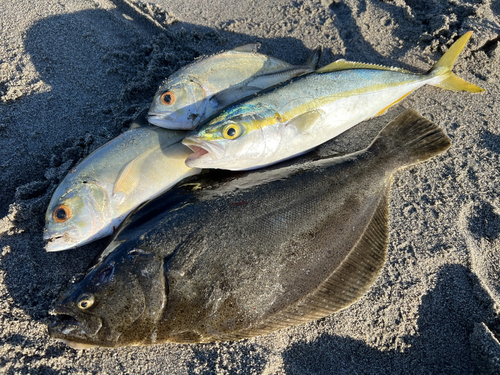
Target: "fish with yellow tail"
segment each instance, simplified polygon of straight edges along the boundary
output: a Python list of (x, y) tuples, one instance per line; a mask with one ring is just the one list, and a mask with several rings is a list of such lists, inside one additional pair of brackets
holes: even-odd
[(472, 30), (457, 40), (427, 74), (423, 75), (396, 68), (339, 60), (312, 73), (298, 78), (227, 107), (206, 122), (184, 139), (183, 144), (195, 151), (185, 160), (188, 167), (248, 170), (270, 165), (303, 153), (337, 136), (360, 122), (381, 114), (415, 90), (427, 84), (454, 91), (482, 92), (483, 89), (456, 76), (452, 71), (453, 65), (472, 34)]

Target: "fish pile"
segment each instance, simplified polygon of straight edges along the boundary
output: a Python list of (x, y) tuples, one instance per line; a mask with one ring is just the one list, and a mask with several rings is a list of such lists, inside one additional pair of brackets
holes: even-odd
[[(46, 218), (47, 251), (56, 251), (78, 246), (113, 233), (113, 239), (90, 266), (84, 277), (77, 281), (54, 303), (55, 321), (49, 325), (50, 336), (78, 349), (96, 346), (111, 347), (165, 343), (193, 343), (244, 339), (323, 317), (357, 302), (375, 281), (385, 263), (388, 237), (388, 196), (394, 170), (418, 163), (444, 152), (452, 143), (441, 129), (409, 109), (385, 127), (367, 148), (349, 155), (314, 159), (307, 155), (286, 161), (311, 149), (364, 120), (381, 113), (419, 87), (428, 84), (451, 90), (477, 92), (484, 90), (452, 74), (451, 68), (472, 33), (468, 32), (455, 43), (425, 76), (397, 69), (340, 60), (317, 70), (318, 48), (303, 66), (295, 66), (255, 52), (256, 45), (248, 45), (192, 63), (166, 80), (156, 94), (148, 114), (140, 116), (132, 128), (86, 157), (61, 183), (50, 202)], [(188, 136), (181, 129), (192, 129)]]

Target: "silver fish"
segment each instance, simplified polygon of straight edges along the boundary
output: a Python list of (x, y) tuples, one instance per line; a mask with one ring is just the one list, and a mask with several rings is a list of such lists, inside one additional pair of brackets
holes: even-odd
[(190, 64), (175, 73), (162, 83), (155, 95), (148, 114), (148, 121), (155, 125), (171, 129), (192, 129), (216, 112), (229, 104), (269, 87), (294, 77), (314, 71), (320, 57), (321, 49), (317, 48), (303, 66), (295, 66), (275, 58), (257, 53), (260, 43), (253, 43), (238, 47), (232, 50), (213, 55)]
[(55, 191), (47, 209), (44, 236), (47, 251), (58, 251), (73, 248), (107, 236), (113, 233), (129, 212), (142, 203), (158, 195), (185, 177), (198, 173), (200, 169), (187, 167), (184, 161), (191, 151), (179, 142), (185, 136), (185, 132), (162, 129), (148, 124), (143, 113), (134, 123), (129, 130), (99, 148), (87, 157), (66, 176)]
[(388, 199), (393, 171), (423, 161), (443, 152), (452, 144), (442, 130), (413, 111), (408, 111), (384, 128), (368, 148), (353, 154), (246, 173), (230, 174), (219, 171), (207, 172), (184, 180), (174, 188), (143, 206), (129, 215), (110, 244), (101, 254), (83, 279), (73, 285), (55, 302), (56, 321), (49, 326), (49, 335), (74, 347), (142, 345), (170, 342), (189, 343), (243, 339), (323, 317), (346, 307), (361, 298), (377, 278), (385, 261), (388, 238)]
[(399, 69), (339, 60), (315, 72), (292, 80), (284, 84), (227, 107), (191, 133), (182, 142), (194, 151), (185, 161), (189, 167), (237, 170), (253, 169), (269, 165), (303, 153), (337, 136), (360, 122), (381, 114), (415, 90), (427, 84), (455, 91), (480, 92), (484, 90), (458, 77), (451, 71), (454, 63), (473, 32), (469, 32), (456, 41), (427, 74), (421, 75)]

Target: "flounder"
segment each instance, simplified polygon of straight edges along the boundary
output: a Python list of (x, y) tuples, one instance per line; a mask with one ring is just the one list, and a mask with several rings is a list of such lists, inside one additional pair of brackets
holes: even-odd
[(385, 262), (388, 239), (388, 201), (393, 172), (399, 168), (421, 162), (443, 152), (451, 145), (450, 140), (440, 128), (410, 110), (385, 127), (367, 149), (352, 154), (244, 173), (214, 171), (187, 178), (165, 193), (138, 208), (127, 217), (110, 244), (101, 254), (82, 279), (74, 284), (55, 302), (56, 321), (49, 326), (50, 335), (74, 347), (142, 345), (170, 342), (191, 343), (243, 339), (324, 317), (348, 306), (363, 296), (377, 278)]

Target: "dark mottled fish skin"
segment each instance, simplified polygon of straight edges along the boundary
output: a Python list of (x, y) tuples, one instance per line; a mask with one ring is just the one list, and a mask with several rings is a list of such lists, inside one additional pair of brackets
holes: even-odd
[[(126, 219), (113, 240), (81, 281), (75, 284), (56, 302), (54, 312), (60, 319), (49, 327), (50, 335), (75, 347), (141, 345), (166, 342), (188, 343), (243, 339), (323, 317), (348, 306), (360, 298), (376, 280), (385, 261), (388, 236), (388, 196), (393, 172), (399, 168), (425, 160), (446, 150), (452, 143), (440, 128), (410, 110), (386, 126), (367, 149), (345, 156), (245, 173), (206, 173), (184, 180), (171, 190), (139, 208)], [(77, 306), (91, 299), (91, 305)]]

